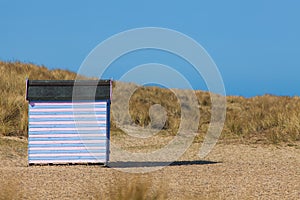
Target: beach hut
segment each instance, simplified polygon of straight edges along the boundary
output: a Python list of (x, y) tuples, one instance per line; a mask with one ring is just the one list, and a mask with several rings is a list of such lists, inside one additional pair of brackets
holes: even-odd
[(103, 163), (105, 166), (109, 160), (110, 121), (110, 110), (112, 83), (110, 80), (79, 80), (27, 80), (26, 85), (26, 98), (29, 107), (28, 112), (28, 164), (59, 164), (82, 163)]

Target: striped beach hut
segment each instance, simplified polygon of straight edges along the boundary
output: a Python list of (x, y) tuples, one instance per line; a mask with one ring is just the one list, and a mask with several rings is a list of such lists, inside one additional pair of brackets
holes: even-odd
[(29, 107), (28, 112), (29, 116), (28, 133), (28, 160), (29, 164), (56, 164), (79, 163), (103, 163), (105, 166), (109, 160), (110, 121), (110, 109), (112, 85), (110, 80), (91, 81), (89, 80), (58, 80), (27, 80), (26, 86), (26, 98)]

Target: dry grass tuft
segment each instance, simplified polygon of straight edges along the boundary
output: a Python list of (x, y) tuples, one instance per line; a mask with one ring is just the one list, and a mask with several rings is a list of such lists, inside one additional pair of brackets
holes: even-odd
[(92, 198), (96, 199), (111, 200), (118, 200), (122, 199), (131, 200), (158, 200), (167, 199), (167, 188), (165, 183), (160, 185), (160, 187), (154, 185), (149, 178), (144, 178), (139, 175), (132, 175), (124, 174), (120, 176), (114, 175), (112, 178), (113, 182), (109, 183), (108, 187), (108, 191), (104, 192), (100, 190), (94, 186), (88, 186), (93, 189), (90, 191)]

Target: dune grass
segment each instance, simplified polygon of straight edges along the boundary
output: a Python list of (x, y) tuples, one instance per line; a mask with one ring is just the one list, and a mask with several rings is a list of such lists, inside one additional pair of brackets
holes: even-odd
[(26, 78), (31, 79), (43, 80), (64, 79), (64, 80), (76, 78), (76, 74), (72, 72), (64, 70), (56, 69), (58, 70), (49, 70), (44, 66), (38, 66), (31, 63), (11, 62), (0, 62), (0, 92), (1, 96), (0, 105), (0, 135), (9, 136), (27, 136), (27, 126), (28, 122), (27, 113), (27, 103), (25, 100)]
[[(258, 142), (269, 143), (292, 142), (300, 140), (300, 97), (281, 97), (269, 95), (264, 95), (251, 98), (232, 96), (227, 96), (227, 109), (225, 125), (222, 133), (221, 138), (226, 139), (237, 139), (244, 142)], [(44, 66), (38, 66), (31, 63), (11, 62), (0, 62), (0, 90), (1, 94), (0, 107), (0, 135), (5, 136), (17, 136), (26, 137), (28, 120), (27, 117), (27, 103), (25, 100), (25, 82), (26, 78), (32, 79), (49, 80), (59, 79), (64, 80), (76, 79), (76, 74), (72, 72), (64, 70), (49, 70)], [(112, 133), (121, 133), (114, 118), (118, 117), (118, 122), (127, 125), (135, 125), (154, 128), (157, 126), (161, 128), (160, 135), (175, 135), (180, 125), (181, 114), (180, 102), (172, 90), (164, 89), (156, 87), (139, 87), (132, 95), (129, 102), (129, 111), (130, 115), (115, 112), (119, 115), (117, 116), (112, 115), (111, 125)], [(211, 114), (211, 106), (210, 93), (201, 91), (195, 91), (198, 101), (198, 107), (201, 114), (198, 129), (198, 134), (195, 139), (195, 142), (201, 142), (209, 126)], [(120, 98), (114, 98), (112, 105), (112, 113), (120, 109), (118, 106), (122, 100), (122, 95), (129, 91), (130, 87), (134, 87), (134, 84), (122, 83), (122, 93), (119, 94)], [(159, 116), (157, 121), (153, 120), (149, 114), (150, 107), (157, 104), (163, 107), (167, 117)], [(187, 105), (181, 105), (190, 110), (188, 116), (190, 123), (197, 124), (194, 110)], [(178, 92), (187, 98), (192, 91), (183, 90)], [(162, 127), (160, 127), (161, 120), (163, 122)]]
[[(300, 141), (300, 97), (283, 97), (267, 95), (248, 98), (236, 96), (230, 96), (226, 97), (227, 101), (226, 106), (226, 118), (223, 131), (220, 139), (232, 139), (247, 143), (268, 143), (277, 144), (283, 142), (289, 142)], [(181, 112), (180, 104), (176, 96), (171, 90), (154, 87), (139, 87), (132, 95), (129, 102), (129, 106), (130, 120), (126, 115), (118, 116), (120, 123), (127, 125), (138, 125), (142, 127), (152, 126), (152, 124), (149, 113), (151, 106), (158, 104), (164, 107), (167, 114), (167, 118), (160, 132), (161, 135), (175, 135), (178, 131), (181, 120)], [(190, 123), (198, 123), (198, 134), (195, 139), (195, 142), (202, 142), (205, 135), (208, 129), (211, 118), (211, 101), (209, 92), (199, 91), (195, 91), (198, 101), (200, 116), (199, 122), (194, 120), (195, 116), (194, 111), (187, 105), (181, 105), (188, 107), (189, 111), (188, 119)], [(127, 88), (134, 86), (128, 84), (123, 84), (119, 94), (112, 106), (112, 112), (120, 109), (122, 98), (122, 92), (126, 93)], [(194, 92), (192, 91), (183, 90), (178, 92), (188, 97)], [(117, 128), (116, 124), (112, 123), (112, 128)], [(122, 113), (116, 113), (122, 115)]]
[[(93, 184), (87, 186), (83, 189), (88, 191), (87, 199), (104, 200), (160, 200), (167, 199), (167, 191), (165, 186), (159, 188), (154, 186), (149, 180), (145, 180), (139, 177), (130, 177), (126, 176), (127, 180), (123, 179), (119, 177), (110, 177), (113, 179), (118, 181), (114, 184), (108, 186), (109, 189), (105, 192), (101, 189), (101, 185), (97, 185)], [(24, 197), (28, 197), (28, 191), (24, 190), (23, 189), (19, 181), (15, 176), (11, 176), (13, 177), (8, 178), (0, 184), (0, 200), (6, 200), (23, 199)]]
[(269, 95), (265, 95), (263, 96), (255, 97), (247, 99), (242, 97), (227, 97), (228, 104), (227, 105), (227, 114), (224, 131), (225, 134), (233, 134), (246, 139), (253, 139), (257, 141), (262, 141), (277, 144), (275, 143), (298, 141), (300, 140), (300, 97), (281, 97)]
[(91, 195), (92, 199), (114, 200), (126, 199), (127, 200), (160, 200), (167, 199), (167, 183), (162, 183), (159, 185), (154, 185), (149, 177), (143, 179), (142, 175), (118, 174), (114, 174), (111, 179), (115, 181), (115, 182), (108, 183), (108, 190), (104, 191), (96, 185), (89, 185), (90, 190), (88, 191)]

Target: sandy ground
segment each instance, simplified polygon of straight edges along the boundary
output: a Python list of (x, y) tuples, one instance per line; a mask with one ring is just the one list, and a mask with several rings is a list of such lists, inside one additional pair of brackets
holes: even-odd
[[(205, 160), (200, 161), (196, 155), (200, 144), (193, 144), (183, 157), (181, 162), (176, 162), (159, 170), (149, 173), (135, 175), (122, 172), (122, 168), (116, 164), (116, 169), (95, 165), (69, 165), (47, 166), (27, 166), (26, 140), (22, 140), (12, 143), (8, 143), (8, 147), (2, 143), (0, 147), (0, 179), (1, 183), (0, 190), (0, 200), (2, 194), (9, 194), (11, 198), (18, 199), (111, 199), (110, 193), (117, 193), (117, 186), (123, 188), (127, 188), (131, 181), (131, 177), (138, 177), (143, 183), (147, 184), (154, 190), (159, 190), (165, 192), (168, 199), (300, 199), (300, 144), (292, 145), (280, 145), (280, 146), (268, 145), (217, 144), (213, 150)], [(146, 167), (142, 165), (138, 167)]]

